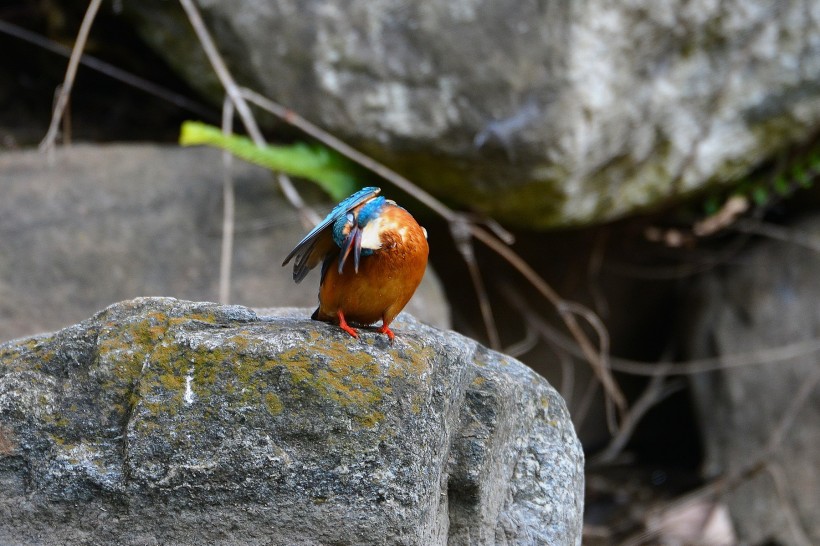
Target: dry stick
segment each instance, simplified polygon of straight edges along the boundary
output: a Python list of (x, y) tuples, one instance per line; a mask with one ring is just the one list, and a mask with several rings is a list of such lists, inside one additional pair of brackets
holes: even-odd
[[(799, 358), (820, 351), (820, 339), (812, 339), (771, 348), (761, 349), (752, 352), (730, 354), (718, 357), (696, 359), (681, 363), (676, 363), (673, 368), (669, 371), (669, 375), (689, 375), (732, 368), (767, 364)], [(618, 371), (635, 375), (652, 376), (665, 373), (658, 369), (658, 364), (652, 364), (614, 357), (611, 357), (611, 369)]]
[(81, 26), (70, 57), (63, 84), (60, 90), (52, 115), (51, 121), (46, 135), (39, 145), (39, 150), (51, 154), (53, 151), (61, 120), (69, 99), (80, 60), (92, 25), (101, 4), (102, 0), (91, 0), (82, 21)]
[(524, 324), (525, 332), (524, 338), (509, 345), (504, 348), (503, 352), (508, 355), (517, 358), (531, 351), (537, 344), (539, 340), (538, 336), (529, 323)]
[(804, 232), (764, 222), (745, 219), (740, 219), (728, 228), (745, 234), (760, 235), (768, 238), (785, 242), (808, 249), (814, 252), (820, 253), (820, 240)]
[[(588, 461), (588, 465), (600, 465), (612, 462), (622, 451), (626, 444), (632, 436), (636, 427), (647, 412), (656, 405), (672, 394), (682, 389), (685, 385), (682, 379), (666, 382), (667, 374), (653, 376), (641, 395), (630, 407), (628, 412), (624, 418), (617, 433), (610, 441), (607, 446)], [(659, 365), (667, 371), (671, 365)]]
[[(584, 309), (582, 316), (588, 320), (596, 315), (579, 304), (570, 304), (564, 300), (521, 258), (508, 247), (478, 226), (473, 225), (471, 230), (473, 235), (503, 257), (514, 267), (549, 301), (553, 304), (567, 327), (579, 345), (585, 359), (591, 364), (607, 395), (622, 413), (626, 408), (626, 400), (614, 379), (608, 365), (608, 353), (602, 349), (596, 350), (576, 319), (576, 311)], [(597, 331), (598, 322), (589, 322)], [(605, 335), (601, 339), (602, 343), (607, 339)], [(602, 335), (602, 331), (598, 330), (599, 335)]]
[[(598, 353), (583, 331), (565, 302), (532, 268), (503, 242), (484, 229), (466, 220), (464, 215), (451, 210), (442, 203), (404, 177), (311, 123), (294, 112), (248, 89), (243, 89), (242, 93), (250, 101), (297, 128), (318, 141), (395, 185), (425, 205), (451, 224), (459, 222), (468, 226), (470, 235), (479, 240), (504, 258), (526, 278), (549, 301), (557, 308), (564, 322), (581, 347), (585, 357), (593, 367), (596, 374), (603, 378), (602, 382), (607, 393), (622, 412), (626, 406), (625, 399), (607, 367), (607, 355)], [(492, 322), (487, 322), (485, 316), (485, 327), (491, 328)]]
[[(247, 103), (221, 57), (210, 34), (205, 26), (200, 14), (192, 0), (179, 0), (191, 23), (203, 49), (223, 87), (233, 103), (250, 137), (258, 147), (266, 146), (265, 140)], [(315, 225), (320, 219), (316, 213), (307, 207), (288, 178), (279, 177), (279, 183), (284, 195), (299, 212), (306, 224)]]
[(469, 232), (470, 224), (463, 216), (449, 223), (451, 234), (458, 250), (467, 265), (472, 281), (479, 299), (479, 306), (487, 334), (490, 347), (499, 351), (501, 344), (490, 302), (486, 291), (478, 264), (476, 260), (473, 242)]
[[(72, 126), (71, 103), (71, 97), (69, 96), (66, 102), (66, 105), (62, 117), (62, 142), (63, 146), (70, 146), (72, 141)], [(62, 85), (59, 87), (58, 96), (63, 87)]]
[[(91, 55), (82, 54), (79, 63), (93, 70), (182, 108), (206, 118), (214, 118), (214, 111), (191, 99), (148, 80), (142, 78)], [(40, 35), (6, 21), (0, 20), (0, 32), (4, 33), (56, 54), (70, 58), (72, 49)]]
[[(220, 264), (219, 295), (219, 301), (224, 304), (230, 303), (230, 292), (234, 235), (235, 217), (235, 196), (232, 172), (231, 171), (233, 155), (227, 151), (223, 151), (222, 157), (223, 163), (223, 221)], [(229, 136), (232, 132), (234, 109), (234, 104), (230, 98), (226, 96), (223, 104), (222, 127), (222, 133)]]
[[(791, 343), (777, 347), (764, 349), (743, 353), (735, 353), (717, 357), (694, 359), (685, 362), (677, 363), (663, 361), (652, 363), (643, 362), (612, 356), (608, 360), (610, 368), (615, 371), (641, 376), (672, 375), (689, 375), (732, 368), (760, 365), (789, 360), (809, 355), (820, 351), (820, 339), (816, 338), (809, 340)], [(543, 331), (544, 337), (562, 349), (577, 357), (583, 358), (583, 354), (578, 349), (571, 339), (551, 327), (547, 323), (543, 322), (537, 326)], [(673, 364), (672, 368), (667, 371), (659, 367), (664, 364)]]
[(705, 485), (667, 504), (666, 509), (671, 509), (688, 504), (704, 497), (716, 497), (731, 490), (747, 479), (766, 467), (770, 460), (782, 444), (784, 438), (793, 425), (797, 416), (809, 397), (820, 381), (820, 366), (818, 366), (801, 385), (775, 430), (773, 431), (763, 449), (758, 456), (751, 460), (739, 470), (720, 477)]
[(419, 188), (407, 179), (331, 134), (318, 127), (293, 111), (282, 106), (252, 90), (243, 87), (240, 92), (244, 98), (298, 129), (304, 133), (379, 176), (389, 181), (419, 201), (449, 222), (455, 222), (460, 214), (453, 211), (426, 192)]
[(789, 529), (796, 544), (803, 546), (811, 546), (812, 542), (808, 537), (807, 533), (804, 529), (799, 520), (799, 516), (795, 514), (794, 504), (789, 497), (789, 489), (786, 476), (781, 465), (774, 463), (766, 464), (765, 470), (771, 475), (775, 490), (780, 500), (780, 508), (787, 523)]
[[(611, 433), (615, 434), (619, 428), (610, 404), (614, 403), (623, 416), (626, 410), (626, 401), (614, 380), (607, 364), (609, 348), (609, 337), (605, 327), (598, 317), (592, 312), (580, 304), (563, 301), (553, 292), (558, 301), (555, 305), (567, 325), (567, 317), (571, 318), (575, 326), (580, 330), (580, 326), (573, 320), (576, 314), (585, 318), (596, 331), (599, 338), (600, 353), (597, 365), (587, 357), (588, 353), (582, 350), (580, 356), (574, 345), (571, 352), (577, 356), (584, 357), (591, 362), (595, 376), (602, 384), (607, 395), (606, 402), (607, 425)], [(528, 323), (538, 330), (547, 341), (552, 341), (552, 330), (545, 321), (534, 312), (523, 297), (509, 285), (502, 285), (502, 289), (508, 299), (523, 312)], [(621, 398), (621, 404), (608, 388), (613, 389)], [(591, 386), (587, 389), (587, 393), (593, 392)], [(612, 381), (609, 386), (606, 381)], [(590, 345), (591, 350), (591, 343), (585, 338)], [(578, 341), (578, 337), (573, 337)]]
[(585, 422), (591, 408), (599, 387), (602, 384), (597, 379), (597, 377), (593, 375), (590, 379), (585, 390), (582, 394), (579, 402), (575, 408), (571, 410), (572, 420), (576, 429), (580, 429)]
[[(610, 339), (606, 328), (599, 316), (584, 306), (574, 302), (565, 302), (564, 305), (569, 312), (574, 316), (581, 316), (592, 326), (598, 337), (599, 354), (601, 355), (601, 367), (600, 372), (596, 372), (604, 387), (607, 392), (607, 380), (611, 380), (613, 385), (617, 385), (608, 367), (605, 363), (610, 351)], [(607, 425), (610, 432), (614, 434), (619, 428), (612, 406), (613, 401), (612, 397), (608, 396), (604, 399), (606, 412)], [(626, 410), (626, 405), (624, 401), (624, 406), (618, 408), (623, 414)]]

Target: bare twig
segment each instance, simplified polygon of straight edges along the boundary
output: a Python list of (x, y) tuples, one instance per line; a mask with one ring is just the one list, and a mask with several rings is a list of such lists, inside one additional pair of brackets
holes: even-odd
[(48, 131), (39, 146), (40, 151), (52, 154), (58, 134), (60, 122), (68, 102), (76, 75), (77, 69), (92, 25), (101, 4), (102, 0), (91, 0), (82, 21), (69, 61), (65, 77), (54, 108)]
[(246, 130), (253, 141), (259, 146), (264, 145), (264, 138), (246, 102), (241, 95), (239, 88), (223, 60), (193, 0), (179, 0), (213, 69), (229, 97), (234, 104)]
[(750, 208), (750, 203), (747, 197), (739, 195), (735, 195), (726, 200), (721, 208), (714, 214), (695, 223), (692, 230), (695, 236), (704, 237), (714, 234), (726, 228), (736, 221), (740, 215), (746, 212)]
[(241, 93), (247, 100), (265, 110), (330, 148), (379, 176), (390, 182), (422, 203), (428, 208), (449, 222), (455, 221), (459, 213), (451, 210), (442, 203), (404, 177), (363, 153), (350, 146), (338, 138), (310, 122), (293, 111), (251, 90), (243, 88)]
[(539, 338), (533, 327), (528, 323), (524, 323), (525, 333), (524, 338), (512, 344), (505, 347), (503, 351), (504, 353), (517, 358), (529, 352), (537, 345)]
[[(599, 316), (584, 306), (574, 302), (562, 301), (558, 309), (559, 313), (566, 311), (583, 318), (592, 326), (598, 336), (599, 362), (593, 362), (593, 370), (601, 382), (606, 393), (611, 395), (605, 398), (607, 424), (611, 434), (619, 429), (612, 406), (615, 399), (611, 394), (613, 388), (620, 393), (608, 366), (610, 342), (608, 331)], [(622, 406), (617, 407), (622, 411), (626, 409), (625, 400)]]
[[(772, 348), (760, 349), (744, 353), (737, 353), (725, 355), (718, 357), (690, 360), (683, 363), (677, 363), (669, 371), (669, 375), (688, 375), (731, 368), (767, 364), (789, 360), (809, 355), (820, 351), (820, 338), (792, 343)], [(636, 375), (651, 376), (667, 373), (659, 368), (658, 364), (641, 362), (611, 356), (610, 360), (612, 369), (621, 372)], [(564, 345), (571, 345), (568, 339), (564, 338)], [(571, 346), (566, 348), (571, 351)]]
[[(266, 142), (246, 101), (219, 53), (211, 36), (205, 25), (197, 8), (192, 0), (179, 0), (189, 19), (212, 67), (226, 92), (234, 104), (248, 134), (257, 146), (264, 147)], [(284, 195), (299, 212), (307, 224), (312, 225), (318, 223), (320, 217), (305, 204), (288, 179), (279, 177), (279, 183)]]
[(785, 242), (802, 247), (820, 254), (820, 240), (804, 232), (773, 224), (755, 220), (745, 219), (740, 219), (730, 228), (736, 231), (748, 234), (764, 236), (768, 238)]
[(580, 429), (588, 416), (593, 401), (601, 384), (597, 377), (592, 375), (583, 394), (577, 407), (570, 412), (576, 429)]
[(812, 372), (801, 384), (791, 403), (782, 416), (777, 426), (770, 435), (763, 449), (758, 452), (757, 456), (752, 458), (739, 469), (720, 477), (701, 487), (668, 503), (667, 508), (687, 505), (704, 497), (715, 497), (733, 489), (771, 464), (771, 459), (783, 444), (783, 440), (789, 432), (801, 410), (805, 406), (808, 399), (820, 382), (820, 366), (817, 366)]
[[(609, 338), (605, 327), (596, 314), (579, 304), (571, 303), (564, 300), (544, 281), (534, 271), (528, 264), (508, 248), (497, 241), (493, 241), (494, 249), (516, 267), (535, 288), (549, 301), (553, 304), (578, 345), (581, 354), (573, 347), (563, 347), (588, 360), (592, 366), (594, 372), (603, 385), (605, 391), (617, 408), (622, 412), (626, 410), (626, 401), (609, 368)], [(527, 317), (542, 331), (550, 330), (545, 321), (540, 320), (516, 291), (508, 291), (508, 297), (516, 301)], [(600, 343), (597, 351), (576, 320), (576, 314), (585, 318), (598, 334)], [(613, 423), (609, 418), (610, 427)]]
[[(235, 220), (235, 195), (232, 172), (231, 171), (233, 156), (230, 152), (224, 150), (222, 155), (223, 163), (223, 221), (220, 266), (219, 295), (219, 302), (226, 304), (230, 303), (230, 294), (233, 248)], [(227, 95), (223, 104), (222, 129), (223, 133), (229, 136), (232, 132), (234, 109), (234, 104)]]
[(500, 340), (491, 306), (475, 256), (473, 241), (470, 235), (470, 226), (463, 217), (459, 217), (450, 223), (450, 231), (459, 252), (467, 265), (479, 302), (479, 306), (486, 329), (490, 347), (496, 350), (500, 350)]
[[(690, 375), (732, 368), (766, 364), (785, 361), (810, 355), (820, 351), (820, 337), (809, 340), (796, 342), (772, 348), (760, 349), (751, 352), (729, 354), (715, 357), (696, 359), (675, 363), (664, 361), (651, 363), (611, 356), (608, 360), (611, 369), (619, 372), (642, 376), (671, 375)], [(536, 326), (547, 340), (571, 354), (580, 358), (584, 356), (573, 340), (548, 325), (544, 320)], [(662, 364), (673, 364), (668, 371), (663, 368)]]
[[(680, 379), (667, 382), (667, 374), (658, 374), (651, 379), (641, 395), (630, 407), (621, 424), (620, 428), (610, 441), (605, 449), (597, 454), (589, 460), (588, 465), (598, 465), (610, 463), (616, 459), (632, 436), (636, 427), (647, 412), (653, 407), (670, 395), (684, 388), (685, 384)], [(672, 366), (667, 364), (658, 366), (667, 370)]]
[(762, 454), (760, 455), (761, 459), (768, 457), (781, 446), (786, 435), (793, 425), (797, 416), (814, 390), (820, 382), (820, 366), (817, 366), (810, 375), (803, 380), (800, 387), (794, 396), (791, 403), (783, 415), (777, 427), (771, 435)]
[[(82, 54), (79, 61), (80, 64), (123, 83), (208, 119), (214, 118), (215, 114), (213, 110), (191, 99), (164, 87), (135, 75), (89, 54)], [(72, 49), (40, 35), (6, 21), (0, 20), (0, 32), (17, 38), (62, 56), (70, 58)]]
[(783, 514), (795, 544), (802, 546), (811, 546), (813, 543), (808, 534), (800, 523), (799, 518), (795, 513), (794, 504), (791, 500), (789, 493), (790, 488), (787, 482), (788, 481), (781, 465), (773, 462), (767, 465), (765, 469), (771, 477), (780, 502), (780, 509)]

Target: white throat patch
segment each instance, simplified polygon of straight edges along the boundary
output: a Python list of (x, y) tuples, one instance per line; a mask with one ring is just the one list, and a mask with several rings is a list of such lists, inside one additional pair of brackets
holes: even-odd
[(363, 249), (376, 250), (382, 248), (381, 234), (387, 231), (391, 231), (397, 234), (401, 241), (404, 242), (407, 232), (407, 228), (397, 223), (387, 216), (380, 216), (368, 222), (362, 231), (362, 240), (361, 245)]
[(373, 220), (372, 220), (363, 228), (362, 233), (361, 245), (363, 249), (374, 250), (380, 249), (382, 245), (380, 235), (381, 231), (381, 227), (384, 223), (383, 218), (379, 217)]

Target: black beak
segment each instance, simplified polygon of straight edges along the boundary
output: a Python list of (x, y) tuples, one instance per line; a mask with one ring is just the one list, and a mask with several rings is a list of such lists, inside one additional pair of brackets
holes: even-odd
[(357, 274), (360, 260), (362, 232), (361, 228), (357, 224), (351, 228), (351, 229), (345, 241), (344, 246), (340, 255), (338, 270), (339, 274), (341, 274), (346, 260), (352, 249), (353, 254), (354, 269)]

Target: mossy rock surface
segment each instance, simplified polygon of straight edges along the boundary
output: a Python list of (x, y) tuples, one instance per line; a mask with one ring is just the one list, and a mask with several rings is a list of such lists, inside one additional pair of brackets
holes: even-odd
[(308, 310), (253, 311), (244, 307), (180, 301), (168, 298), (142, 298), (113, 305), (88, 320), (59, 332), (1, 344), (0, 350), (0, 543), (81, 543), (396, 544), (493, 543), (500, 532), (511, 543), (522, 543), (536, 532), (551, 544), (575, 544), (580, 536), (583, 489), (583, 456), (562, 399), (545, 381), (519, 362), (488, 350), (459, 335), (430, 328), (404, 314), (395, 324), (395, 344), (373, 330), (363, 330), (358, 341), (331, 325), (308, 320)]

